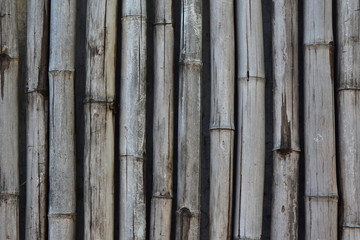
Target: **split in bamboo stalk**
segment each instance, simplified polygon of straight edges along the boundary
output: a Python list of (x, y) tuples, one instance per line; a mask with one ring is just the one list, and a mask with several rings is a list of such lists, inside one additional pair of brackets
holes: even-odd
[(47, 191), (48, 177), (48, 73), (47, 75), (48, 67), (49, 27), (49, 0), (29, 0), (27, 10), (27, 84), (26, 88), (27, 100), (27, 113), (26, 117), (27, 131), (27, 177), (26, 230), (25, 235), (26, 239), (41, 240), (45, 240), (47, 236), (47, 205), (48, 195)]
[(238, 49), (237, 53), (238, 65), (237, 76), (238, 100), (238, 135), (236, 185), (234, 229), (234, 237), (240, 239), (261, 239), (262, 223), (264, 180), (265, 154), (265, 82), (264, 59), (263, 36), (261, 0), (247, 0), (245, 1), (238, 1), (236, 12), (237, 16), (237, 42)]
[(305, 0), (304, 5), (304, 90), (305, 116), (305, 199), (306, 239), (326, 239), (328, 240), (337, 239), (337, 230), (338, 196), (336, 174), (335, 131), (334, 108), (333, 65), (333, 51), (332, 0), (317, 1)]
[(67, 1), (51, 0), (50, 19), (50, 44), (49, 77), (50, 103), (49, 112), (50, 116), (49, 129), (49, 192), (48, 233), (49, 239), (66, 239), (70, 240), (75, 238), (75, 222), (76, 204), (75, 181), (75, 100), (74, 92), (75, 60), (75, 23), (76, 1)]
[(18, 165), (19, 157), (18, 150), (19, 146), (18, 135), (18, 117), (18, 81), (19, 59), (16, 13), (16, 1), (0, 0), (0, 43), (1, 47), (0, 54), (0, 142), (0, 239), (19, 239), (19, 207), (18, 203), (19, 189), (19, 182)]
[(145, 239), (146, 233), (146, 208), (144, 179), (145, 157), (145, 151), (146, 87), (146, 35), (147, 23), (146, 0), (124, 0), (122, 7), (122, 40), (121, 63), (121, 89), (120, 122), (120, 239)]
[(117, 0), (100, 1), (96, 0), (88, 0), (87, 3), (86, 64), (86, 85), (84, 107), (85, 122), (84, 173), (84, 201), (85, 239), (113, 239), (114, 235), (114, 138), (114, 114), (113, 109), (115, 94), (115, 64), (116, 42), (117, 10)]
[(353, 240), (360, 239), (360, 189), (359, 184), (360, 178), (359, 174), (360, 168), (360, 108), (360, 71), (359, 67), (360, 61), (360, 48), (359, 35), (360, 27), (359, 23), (360, 19), (360, 11), (359, 13), (360, 3), (356, 0), (349, 0), (347, 1), (337, 1), (338, 11), (338, 54), (337, 64), (338, 68), (338, 80), (337, 89), (338, 111), (339, 155), (341, 200), (342, 204), (340, 221), (341, 239), (346, 240)]
[(211, 103), (210, 142), (210, 149), (211, 153), (210, 162), (210, 214), (209, 218), (210, 240), (230, 239), (231, 234), (232, 204), (233, 162), (234, 122), (234, 111), (235, 61), (235, 47), (234, 16), (234, 1), (230, 0), (210, 0), (210, 7), (211, 45)]
[(181, 16), (180, 57), (179, 83), (180, 89), (179, 98), (178, 133), (178, 173), (177, 196), (177, 208), (176, 239), (180, 240), (191, 239), (200, 239), (200, 187), (201, 131), (201, 85), (202, 63), (202, 1), (198, 0), (183, 0), (181, 6)]

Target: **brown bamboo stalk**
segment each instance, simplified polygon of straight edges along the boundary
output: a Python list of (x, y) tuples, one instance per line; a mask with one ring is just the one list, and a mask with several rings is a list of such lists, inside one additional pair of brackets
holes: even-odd
[(1, 47), (0, 54), (0, 142), (0, 239), (19, 239), (19, 206), (18, 202), (19, 192), (19, 181), (18, 166), (19, 156), (18, 152), (19, 148), (18, 135), (18, 117), (18, 79), (19, 61), (18, 38), (16, 14), (16, 1), (0, 0), (0, 43)]
[(326, 239), (328, 240), (337, 239), (337, 228), (338, 196), (336, 174), (335, 128), (334, 111), (333, 61), (333, 51), (332, 0), (317, 1), (305, 0), (304, 5), (304, 81), (305, 127), (305, 197), (306, 239)]

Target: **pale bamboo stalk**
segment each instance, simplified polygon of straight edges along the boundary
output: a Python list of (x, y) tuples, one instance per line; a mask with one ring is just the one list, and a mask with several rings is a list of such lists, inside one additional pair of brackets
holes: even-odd
[(264, 180), (265, 154), (265, 82), (264, 59), (262, 18), (261, 0), (243, 0), (237, 2), (237, 43), (238, 49), (237, 54), (238, 70), (237, 84), (238, 92), (238, 133), (236, 187), (234, 229), (234, 238), (239, 239), (261, 239), (262, 223)]
[(27, 113), (26, 117), (27, 131), (27, 181), (26, 212), (26, 230), (25, 235), (26, 239), (42, 240), (46, 240), (47, 224), (47, 201), (48, 195), (47, 191), (48, 177), (48, 73), (48, 58), (49, 36), (49, 0), (28, 0), (27, 11), (27, 84), (26, 88), (27, 100)]
[(75, 23), (76, 1), (68, 1), (52, 0), (50, 12), (50, 44), (49, 77), (50, 103), (49, 112), (50, 116), (49, 129), (49, 188), (48, 235), (49, 239), (75, 239), (75, 233), (76, 196), (75, 189), (75, 98), (74, 94), (75, 58)]
[(176, 232), (176, 239), (180, 240), (191, 239), (200, 239), (200, 183), (201, 135), (201, 85), (202, 63), (202, 1), (198, 0), (182, 0), (181, 7), (181, 20), (180, 53), (179, 86), (180, 90), (179, 97), (178, 130), (178, 160), (177, 209)]
[(234, 9), (234, 2), (231, 0), (210, 0), (210, 7), (211, 45), (211, 105), (210, 140), (210, 150), (211, 154), (210, 161), (210, 182), (209, 231), (211, 240), (229, 239), (231, 235), (232, 203), (233, 162), (234, 124), (234, 97), (235, 75), (235, 52)]
[(271, 239), (283, 239), (294, 240), (298, 239), (298, 184), (299, 162), (300, 145), (299, 144), (299, 133), (298, 102), (299, 98), (298, 79), (298, 0), (274, 0), (273, 23), (273, 47), (274, 85), (273, 89), (274, 99), (273, 118), (274, 122), (273, 175), (273, 189), (271, 231)]
[(85, 136), (84, 145), (84, 239), (113, 239), (114, 235), (114, 134), (114, 112), (113, 112), (115, 93), (115, 69), (117, 10), (117, 0), (100, 1), (96, 0), (87, 0), (87, 7), (86, 57), (86, 73), (84, 109)]
[(122, 41), (121, 64), (121, 86), (120, 123), (120, 221), (120, 239), (145, 239), (146, 235), (146, 207), (145, 190), (144, 181), (145, 157), (146, 107), (146, 45), (147, 13), (145, 0), (124, 0), (122, 7)]
[(331, 0), (318, 1), (306, 0), (304, 4), (304, 69), (305, 139), (305, 199), (306, 239), (337, 239), (337, 229), (338, 195), (336, 175), (335, 127), (334, 112), (333, 60), (332, 4)]
[(18, 166), (19, 156), (18, 152), (19, 148), (18, 133), (18, 117), (18, 78), (19, 62), (18, 37), (16, 15), (16, 1), (0, 0), (0, 43), (1, 47), (0, 58), (0, 146), (0, 239), (13, 239), (15, 240), (19, 238), (19, 205), (18, 201), (19, 193), (19, 181)]
[(337, 1), (338, 11), (338, 20), (337, 24), (338, 34), (338, 60), (337, 58), (338, 74), (337, 94), (338, 100), (338, 115), (339, 151), (340, 176), (341, 202), (341, 239), (346, 240), (351, 240), (360, 239), (360, 205), (359, 201), (360, 197), (359, 177), (360, 165), (359, 159), (360, 155), (360, 90), (360, 71), (359, 66), (360, 62), (360, 44), (359, 40), (360, 22), (359, 1), (351, 0), (345, 1)]
[(154, 107), (153, 138), (153, 190), (151, 206), (150, 239), (170, 239), (171, 229), (171, 214), (173, 198), (173, 157), (174, 113), (173, 94), (174, 90), (173, 85), (174, 35), (174, 31), (172, 15), (172, 0), (155, 0), (154, 3), (154, 89)]

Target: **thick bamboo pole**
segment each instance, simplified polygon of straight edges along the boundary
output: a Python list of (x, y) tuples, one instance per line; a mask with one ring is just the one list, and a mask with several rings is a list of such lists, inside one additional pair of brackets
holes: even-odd
[(154, 7), (155, 16), (154, 23), (154, 111), (153, 134), (153, 192), (151, 204), (151, 218), (150, 239), (170, 239), (171, 227), (171, 214), (173, 198), (173, 144), (174, 126), (173, 85), (174, 33), (172, 14), (172, 0), (154, 0)]
[(76, 1), (69, 1), (51, 0), (50, 21), (50, 49), (49, 72), (50, 108), (49, 136), (50, 140), (49, 151), (49, 210), (48, 215), (49, 233), (49, 239), (75, 239), (75, 219), (76, 205), (75, 182), (75, 98), (74, 94), (75, 58), (75, 23)]
[(299, 153), (300, 149), (299, 140), (298, 97), (299, 93), (298, 84), (298, 0), (274, 0), (273, 25), (273, 63), (274, 85), (273, 89), (274, 99), (274, 108), (273, 116), (274, 122), (273, 175), (273, 194), (272, 209), (271, 232), (271, 239), (283, 239), (294, 240), (298, 239), (298, 193)]
[(0, 239), (19, 239), (19, 207), (18, 203), (19, 189), (19, 184), (18, 163), (19, 159), (18, 150), (19, 146), (18, 137), (18, 110), (18, 68), (19, 70), (17, 25), (16, 16), (16, 1), (0, 0), (0, 43), (1, 47), (0, 54)]
[(229, 239), (231, 235), (232, 204), (233, 162), (234, 125), (234, 97), (235, 75), (235, 53), (234, 12), (234, 2), (231, 0), (210, 0), (210, 7), (211, 45), (211, 105), (210, 140), (211, 157), (210, 158), (210, 208), (209, 225), (210, 239), (214, 240)]
[(183, 0), (181, 6), (181, 16), (180, 57), (179, 84), (180, 88), (179, 99), (178, 128), (178, 173), (177, 196), (177, 211), (176, 236), (178, 240), (191, 239), (200, 239), (200, 178), (201, 122), (201, 85), (202, 63), (202, 1), (198, 0)]
[(359, 40), (360, 22), (359, 1), (353, 0), (337, 1), (338, 11), (338, 54), (337, 64), (338, 68), (338, 82), (337, 86), (338, 108), (339, 157), (340, 171), (340, 183), (342, 208), (341, 209), (341, 239), (346, 240), (351, 240), (360, 239), (360, 205), (359, 201), (360, 197), (359, 177), (360, 165), (360, 93), (360, 44)]
[(238, 49), (237, 53), (238, 65), (237, 76), (238, 98), (238, 135), (237, 158), (236, 189), (235, 218), (234, 229), (234, 237), (238, 239), (260, 239), (262, 228), (262, 216), (264, 180), (265, 150), (265, 83), (264, 60), (263, 37), (261, 0), (242, 0), (237, 2), (237, 42)]
[(144, 183), (145, 153), (145, 142), (146, 94), (146, 39), (147, 19), (146, 0), (124, 0), (122, 7), (122, 41), (121, 64), (121, 88), (120, 121), (120, 239), (145, 239), (146, 222), (145, 189)]
[(305, 137), (305, 195), (306, 227), (306, 239), (326, 239), (328, 240), (337, 239), (337, 228), (338, 196), (336, 174), (335, 131), (334, 106), (333, 63), (332, 1), (331, 0), (317, 1), (305, 0), (304, 5), (304, 71)]
[(85, 123), (84, 172), (84, 213), (85, 225), (84, 235), (85, 239), (113, 239), (114, 235), (114, 136), (114, 114), (113, 109), (115, 94), (115, 64), (116, 42), (117, 10), (117, 0), (100, 1), (96, 0), (87, 0), (87, 7), (86, 60), (86, 82), (84, 108)]
[(43, 240), (47, 239), (47, 204), (48, 194), (47, 190), (48, 180), (48, 73), (48, 58), (49, 36), (49, 0), (29, 0), (27, 10), (27, 84), (26, 88), (27, 100), (27, 113), (26, 117), (27, 131), (27, 176), (26, 231), (25, 233), (26, 239)]

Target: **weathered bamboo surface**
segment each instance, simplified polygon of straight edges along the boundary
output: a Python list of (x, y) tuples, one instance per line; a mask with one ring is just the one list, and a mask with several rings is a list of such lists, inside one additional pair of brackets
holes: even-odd
[(18, 83), (19, 57), (16, 12), (16, 5), (15, 1), (0, 0), (0, 43), (1, 47), (0, 58), (0, 239), (19, 239), (19, 205), (18, 201), (19, 193), (19, 184), (18, 163), (19, 159), (18, 122), (19, 115), (18, 114)]
[(117, 12), (117, 0), (111, 0), (107, 1), (87, 0), (87, 7), (86, 60), (86, 82), (84, 108), (85, 121), (84, 172), (84, 218), (85, 222), (84, 227), (85, 239), (113, 239), (114, 235), (114, 156), (115, 140), (114, 111), (115, 85), (115, 64), (116, 42)]
[(27, 127), (27, 188), (26, 221), (26, 239), (41, 240), (45, 240), (47, 236), (47, 209), (48, 191), (47, 187), (48, 183), (48, 72), (49, 22), (49, 0), (44, 0), (40, 1), (34, 0), (30, 0), (27, 7), (28, 11), (27, 20), (27, 80), (26, 84), (27, 104), (26, 119)]
[(273, 65), (275, 66), (273, 72), (274, 77), (273, 94), (274, 98), (273, 117), (274, 122), (273, 173), (273, 199), (272, 204), (271, 239), (283, 239), (294, 240), (298, 239), (298, 183), (300, 146), (299, 143), (299, 124), (298, 107), (299, 103), (298, 74), (298, 0), (274, 0), (273, 25)]
[(237, 28), (237, 83), (238, 99), (237, 148), (236, 194), (235, 199), (234, 237), (238, 239), (260, 239), (262, 228), (262, 214), (264, 181), (265, 149), (265, 83), (264, 58), (262, 16), (261, 0), (247, 0), (245, 1), (238, 1), (236, 12)]
[(359, 11), (360, 5), (359, 1), (351, 0), (337, 2), (338, 10), (337, 26), (338, 32), (338, 37), (337, 80), (338, 121), (339, 165), (341, 197), (341, 214), (340, 219), (341, 239), (346, 240), (351, 240), (360, 239), (360, 205), (359, 201), (360, 197), (359, 175), (360, 167), (360, 92), (360, 71), (359, 67), (360, 55), (359, 33), (360, 29), (360, 13)]
[(121, 62), (121, 70), (120, 123), (120, 239), (145, 239), (146, 231), (146, 209), (144, 180), (145, 156), (146, 104), (146, 51), (147, 47), (146, 42), (147, 17), (146, 0), (124, 0), (122, 7), (122, 39)]
[(48, 235), (49, 239), (75, 239), (75, 234), (76, 195), (75, 188), (75, 99), (74, 93), (75, 59), (75, 23), (76, 1), (64, 1), (52, 0), (50, 10), (50, 38), (49, 61), (49, 88), (50, 92), (49, 121), (49, 188)]
[(306, 239), (337, 239), (337, 229), (338, 197), (336, 171), (335, 130), (334, 107), (333, 62), (333, 52), (332, 1), (328, 0), (322, 1), (317, 1), (305, 0), (304, 5), (304, 91), (305, 150), (305, 185)]

